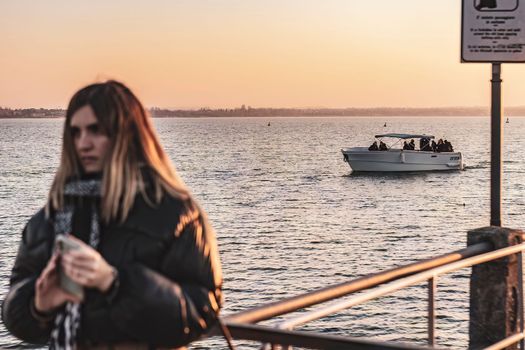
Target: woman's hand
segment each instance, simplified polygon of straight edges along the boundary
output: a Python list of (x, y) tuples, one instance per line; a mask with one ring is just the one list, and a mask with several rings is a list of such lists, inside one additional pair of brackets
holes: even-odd
[(74, 281), (85, 287), (96, 288), (105, 293), (110, 287), (115, 277), (114, 268), (106, 262), (106, 260), (94, 249), (80, 240), (71, 235), (67, 237), (70, 238), (81, 246), (79, 249), (72, 249), (62, 255), (61, 259), (61, 263), (65, 273), (69, 277)]
[(42, 272), (36, 282), (35, 287), (35, 307), (37, 311), (44, 313), (48, 313), (61, 306), (66, 302), (70, 301), (77, 303), (83, 301), (75, 296), (66, 292), (60, 287), (57, 266), (59, 255), (55, 252)]

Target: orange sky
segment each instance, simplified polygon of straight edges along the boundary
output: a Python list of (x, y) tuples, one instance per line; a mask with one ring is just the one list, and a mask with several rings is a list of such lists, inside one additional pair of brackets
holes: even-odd
[[(234, 107), (244, 104), (254, 107), (373, 107), (473, 106), (488, 105), (490, 96), (490, 64), (460, 64), (460, 1), (388, 0), (251, 1), (247, 0), (228, 1), (112, 0), (71, 1), (65, 0), (2, 0), (0, 4), (0, 106), (15, 108), (30, 107), (64, 107), (75, 90), (89, 83), (110, 78), (119, 79), (131, 86), (146, 105), (171, 108)], [(525, 66), (521, 64), (503, 64), (503, 95), (505, 106), (525, 105)]]

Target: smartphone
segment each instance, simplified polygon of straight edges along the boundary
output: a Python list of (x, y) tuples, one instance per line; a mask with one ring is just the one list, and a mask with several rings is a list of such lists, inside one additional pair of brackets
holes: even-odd
[[(67, 276), (63, 270), (60, 265), (58, 267), (60, 287), (69, 293), (78, 297), (82, 300), (84, 297), (84, 291), (83, 286), (75, 282)], [(56, 236), (55, 241), (55, 248), (59, 253), (61, 255), (68, 252), (68, 251), (82, 248), (79, 244), (66, 236), (66, 235), (61, 234)]]

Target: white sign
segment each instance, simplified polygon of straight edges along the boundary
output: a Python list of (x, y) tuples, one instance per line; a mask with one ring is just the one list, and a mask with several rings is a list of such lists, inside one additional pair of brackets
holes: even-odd
[(525, 62), (525, 0), (462, 0), (462, 29), (461, 62)]

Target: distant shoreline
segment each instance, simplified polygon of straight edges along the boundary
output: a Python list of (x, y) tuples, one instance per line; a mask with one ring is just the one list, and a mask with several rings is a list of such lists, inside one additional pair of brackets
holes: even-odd
[[(462, 116), (466, 117), (485, 116), (490, 116), (490, 109), (487, 107), (460, 107), (438, 108), (322, 108), (315, 109), (311, 108), (300, 109), (296, 108), (245, 108), (244, 106), (240, 108), (230, 109), (212, 109), (204, 108), (196, 110), (172, 110), (168, 109), (152, 108), (148, 110), (154, 118), (193, 118), (214, 117), (218, 118), (225, 117), (413, 117), (449, 117)], [(59, 109), (37, 109), (33, 108), (29, 109), (16, 109), (0, 108), (0, 119), (32, 118), (30, 119), (48, 118), (61, 118), (65, 116), (65, 110)], [(504, 111), (504, 117), (516, 117), (525, 116), (525, 106), (518, 107), (507, 107)]]

